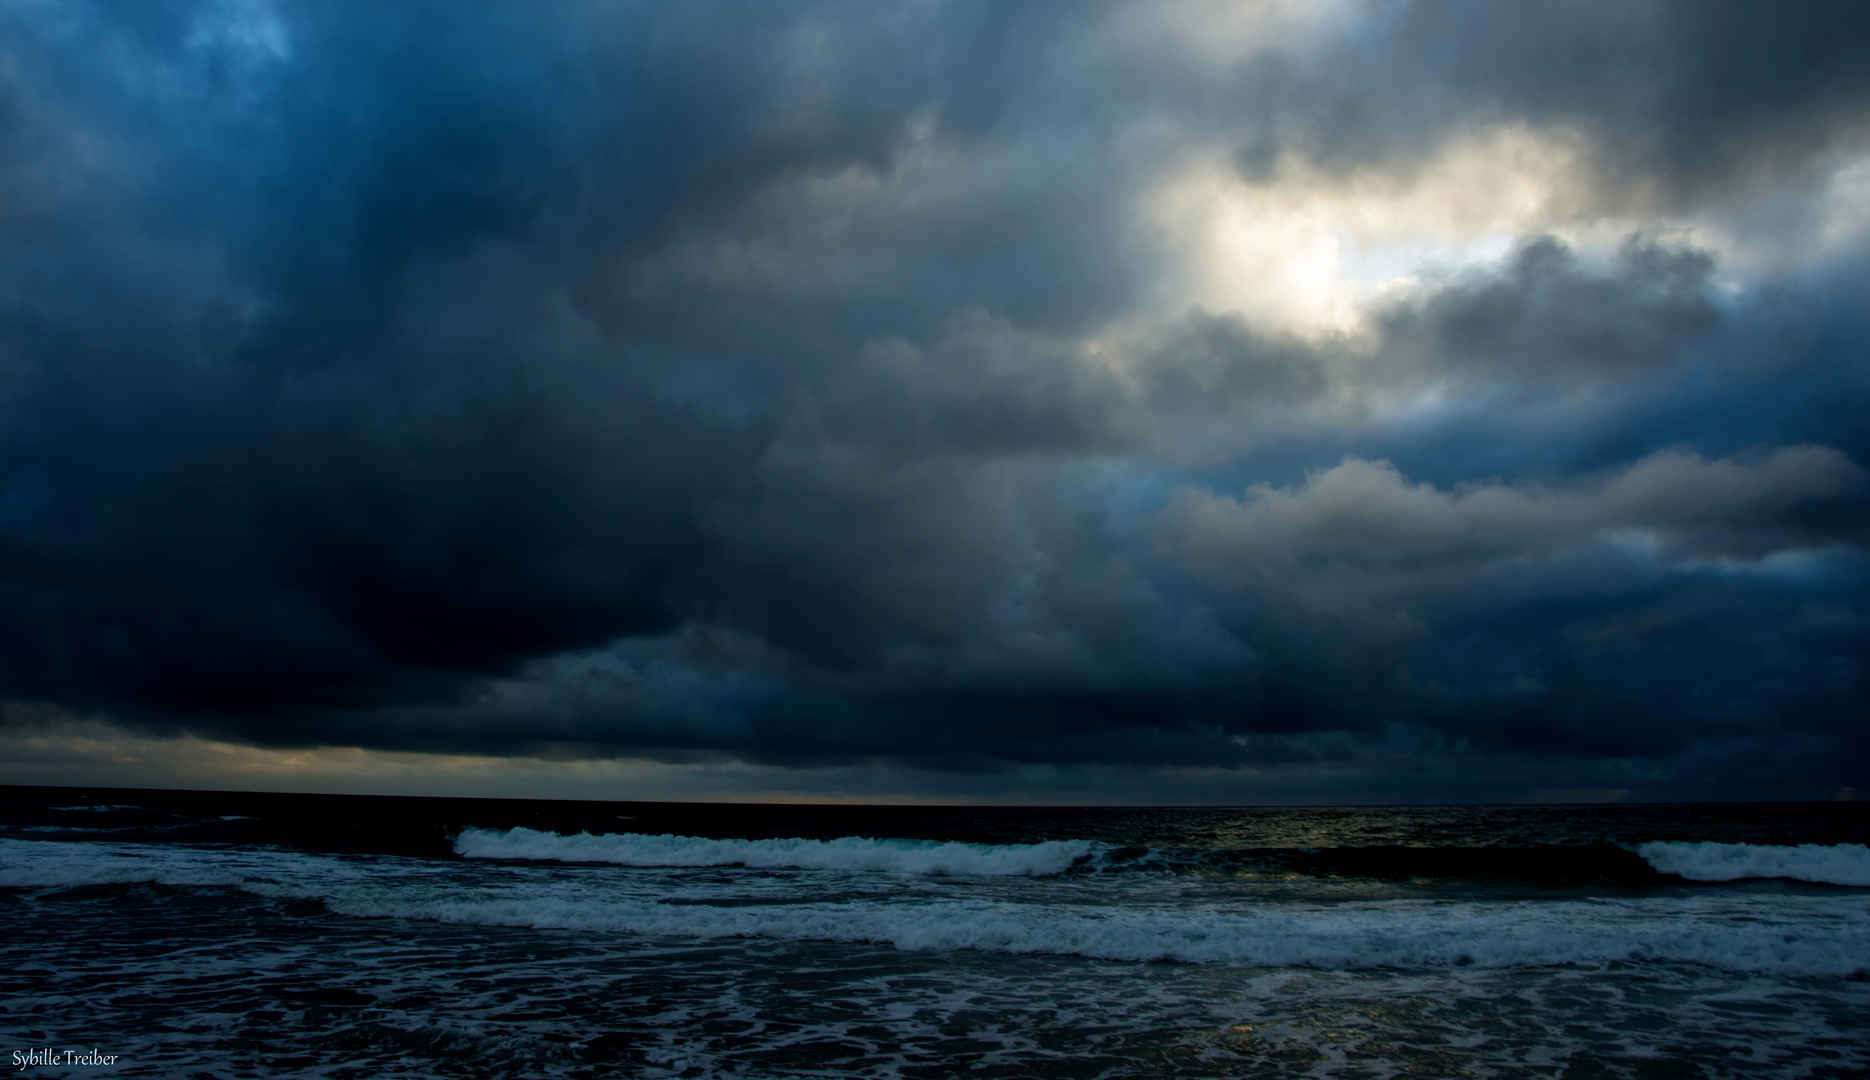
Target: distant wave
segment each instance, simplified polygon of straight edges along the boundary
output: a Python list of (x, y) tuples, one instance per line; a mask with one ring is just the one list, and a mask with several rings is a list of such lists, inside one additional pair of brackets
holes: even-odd
[(598, 835), (585, 833), (569, 836), (519, 827), (502, 832), (469, 828), (454, 840), (454, 851), (464, 857), (532, 861), (596, 862), (645, 867), (697, 867), (720, 866), (875, 871), (948, 876), (1047, 876), (1062, 873), (1092, 856), (1102, 845), (1083, 840), (1049, 841), (1026, 845), (990, 845), (850, 837), (826, 841), (799, 839), (748, 840), (626, 833)]
[(1715, 843), (1652, 842), (1641, 846), (1638, 853), (1657, 871), (1696, 881), (1731, 881), (1755, 878), (1784, 878), (1808, 882), (1852, 886), (1870, 886), (1870, 847), (1860, 844), (1779, 846)]
[(453, 842), (455, 853), (477, 859), (604, 863), (641, 867), (740, 867), (885, 872), (946, 876), (1049, 876), (1067, 873), (1176, 872), (1396, 879), (1483, 879), (1585, 883), (1660, 884), (1659, 874), (1710, 882), (1772, 877), (1849, 886), (1870, 886), (1870, 848), (1860, 845), (1782, 847), (1740, 844), (1659, 842), (1642, 845), (1636, 852), (1610, 845), (1519, 847), (1362, 847), (1307, 849), (1174, 850), (1114, 847), (1084, 839), (1001, 845), (851, 837), (828, 840), (790, 839), (747, 840), (630, 833), (566, 835), (521, 827), (503, 831), (467, 828)]

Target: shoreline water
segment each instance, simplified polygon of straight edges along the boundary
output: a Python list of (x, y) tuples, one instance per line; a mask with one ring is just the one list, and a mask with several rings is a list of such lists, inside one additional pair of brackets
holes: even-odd
[(1837, 1077), (1870, 1075), (1870, 889), (1850, 883), (1870, 862), (1870, 812), (1856, 804), (1379, 808), (875, 808), (462, 800), (12, 788), (0, 790), (0, 926), (15, 987), (5, 1013), (21, 1045), (98, 1048), (121, 1059), (110, 1067), (35, 1068), (31, 1075), (604, 1076), (658, 1077), (925, 1076), (1734, 1076)]

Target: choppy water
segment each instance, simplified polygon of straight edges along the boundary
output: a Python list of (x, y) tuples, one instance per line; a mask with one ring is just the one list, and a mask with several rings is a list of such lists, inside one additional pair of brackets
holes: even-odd
[(101, 1049), (114, 1065), (28, 1067), (27, 1075), (259, 1076), (1004, 1077), (1870, 1077), (1870, 816), (1859, 806), (1246, 810), (904, 810), (422, 800), (10, 789), (0, 793), (0, 945), (6, 1051)]

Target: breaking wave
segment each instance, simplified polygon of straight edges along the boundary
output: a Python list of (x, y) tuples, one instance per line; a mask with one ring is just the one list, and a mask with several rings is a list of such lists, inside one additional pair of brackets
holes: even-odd
[[(1870, 970), (1870, 896), (1857, 893), (1794, 896), (1711, 890), (1704, 895), (1581, 899), (1411, 899), (1284, 902), (1236, 894), (1098, 888), (1090, 881), (991, 876), (828, 896), (796, 881), (766, 891), (746, 880), (695, 883), (685, 875), (566, 874), (538, 863), (468, 863), (376, 857), (360, 859), (285, 852), (0, 840), (0, 885), (77, 903), (147, 888), (241, 892), (272, 901), (317, 901), (332, 915), (681, 939), (761, 939), (866, 943), (908, 950), (1079, 956), (1104, 960), (1210, 962), (1260, 967), (1375, 969), (1505, 968), (1659, 962), (1798, 976), (1849, 976)], [(754, 848), (775, 861), (785, 852), (857, 851), (888, 866), (1049, 866), (1020, 846), (959, 846), (970, 855), (940, 862), (942, 845), (873, 842), (873, 846), (762, 844)], [(669, 844), (698, 861), (706, 848)], [(528, 839), (490, 832), (488, 841)]]
[(1104, 845), (1082, 840), (1000, 845), (847, 837), (827, 841), (800, 839), (744, 840), (626, 833), (597, 835), (585, 833), (569, 836), (520, 827), (501, 832), (472, 828), (463, 831), (454, 842), (454, 851), (464, 857), (513, 860), (604, 863), (642, 867), (691, 867), (732, 866), (826, 870), (877, 871), (942, 876), (1051, 876), (1085, 862)]
[(1637, 852), (1657, 871), (1696, 881), (1731, 881), (1759, 878), (1783, 878), (1815, 883), (1851, 886), (1870, 886), (1870, 847), (1860, 844), (1782, 846), (1716, 843), (1653, 842), (1642, 845)]
[(1851, 975), (1870, 967), (1870, 929), (1843, 918), (1817, 910), (1622, 903), (1540, 902), (1511, 905), (1393, 901), (1370, 905), (1268, 910), (1125, 910), (990, 902), (916, 906), (876, 903), (803, 904), (780, 907), (723, 907), (463, 896), (428, 900), (338, 899), (332, 909), (348, 915), (428, 919), (465, 924), (617, 932), (680, 938), (765, 938), (874, 943), (915, 951), (969, 950), (1023, 954), (1075, 955), (1105, 960), (1211, 962), (1273, 967), (1436, 969), (1454, 967), (1499, 968), (1634, 961), (1663, 961), (1794, 975)]

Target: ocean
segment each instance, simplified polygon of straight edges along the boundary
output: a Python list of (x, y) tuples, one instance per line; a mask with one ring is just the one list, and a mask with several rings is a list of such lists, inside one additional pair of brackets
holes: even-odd
[(1501, 807), (1099, 809), (768, 806), (0, 788), (0, 1025), (16, 1075), (205, 1077), (1082, 1078), (1207, 1077), (1870, 1077), (1870, 806), (1856, 803)]

